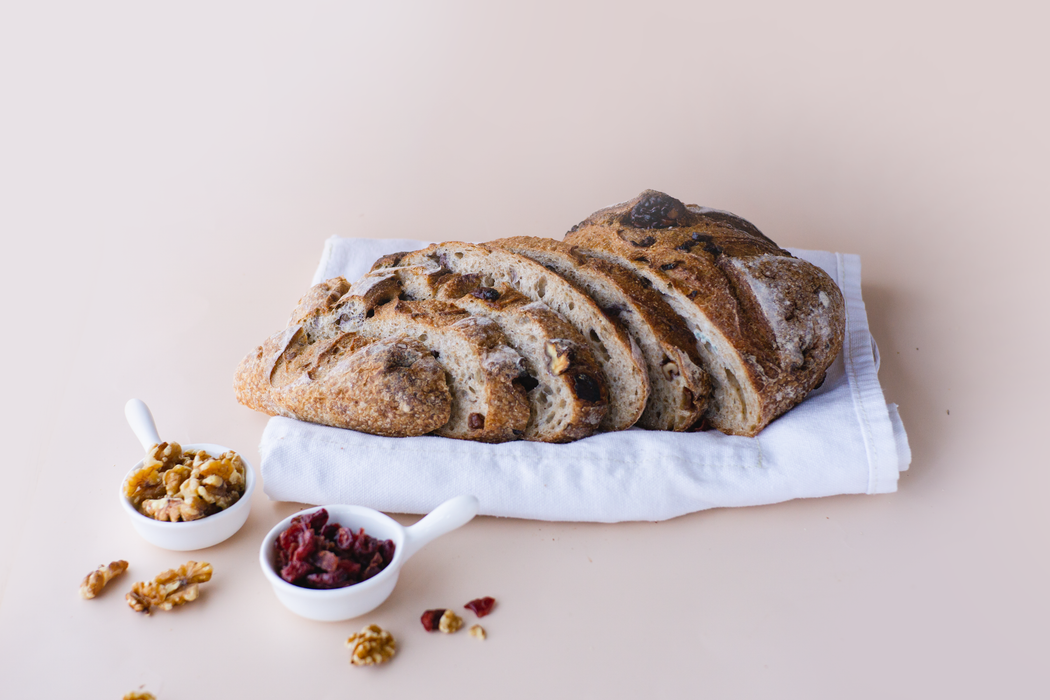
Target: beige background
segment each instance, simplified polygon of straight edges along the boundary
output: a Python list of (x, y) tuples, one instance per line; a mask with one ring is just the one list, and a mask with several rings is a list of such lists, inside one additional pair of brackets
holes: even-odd
[[(1048, 249), (1047, 12), (1034, 2), (570, 3), (172, 3), (101, 2), (0, 4), (0, 230), (2, 245), (4, 507), (0, 513), (0, 697), (116, 698), (141, 684), (164, 700), (215, 697), (707, 697), (774, 698), (1037, 697), (1046, 692), (1049, 461), (1038, 443), (1047, 430), (1047, 314), (1043, 294)], [(235, 404), (230, 377), (239, 358), (286, 320), (331, 234), (477, 240), (519, 234), (558, 236), (596, 208), (632, 197), (647, 186), (744, 215), (782, 245), (860, 253), (871, 326), (882, 351), (886, 398), (900, 404), (915, 458), (896, 495), (843, 497), (701, 513), (658, 524), (579, 525), (481, 518), (425, 550), (407, 566), (393, 598), (366, 619), (325, 625), (298, 619), (278, 605), (255, 563), (262, 534), (298, 506), (272, 503), (258, 490), (247, 527), (223, 545), (194, 555), (212, 562), (217, 573), (199, 602), (176, 613), (136, 617), (121, 600), (127, 586), (188, 558), (148, 546), (133, 533), (115, 498), (122, 475), (141, 455), (121, 411), (132, 395), (152, 405), (163, 436), (233, 445), (254, 461), (265, 418)], [(480, 594), (499, 598), (488, 641), (425, 635), (416, 619), (426, 607), (457, 606)], [(351, 669), (341, 641), (370, 620), (391, 628), (403, 645), (395, 662), (382, 669)], [(92, 567), (118, 557), (133, 562), (127, 577), (95, 602), (79, 601), (75, 586)]]

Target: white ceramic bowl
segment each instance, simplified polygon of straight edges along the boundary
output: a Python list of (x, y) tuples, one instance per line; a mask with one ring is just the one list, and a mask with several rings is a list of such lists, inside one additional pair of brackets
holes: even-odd
[[(168, 550), (183, 551), (202, 549), (220, 543), (235, 534), (245, 523), (250, 512), (251, 497), (255, 487), (254, 467), (241, 455), (245, 465), (246, 479), (245, 492), (235, 504), (215, 514), (191, 522), (175, 522), (157, 521), (138, 512), (124, 494), (124, 480), (120, 486), (120, 501), (136, 531), (151, 544)], [(161, 441), (148, 407), (139, 399), (132, 399), (126, 404), (125, 411), (129, 423), (145, 450)], [(224, 446), (207, 443), (182, 444), (183, 450), (203, 450), (216, 457), (230, 450)], [(133, 469), (128, 472), (125, 479), (142, 466), (144, 460), (140, 460)]]
[(260, 565), (280, 602), (293, 612), (308, 619), (320, 621), (337, 621), (350, 619), (370, 612), (385, 601), (396, 585), (401, 568), (409, 558), (432, 540), (469, 522), (478, 513), (478, 499), (471, 495), (462, 495), (445, 502), (417, 523), (407, 528), (380, 512), (363, 506), (339, 505), (322, 506), (329, 514), (328, 523), (336, 523), (355, 531), (363, 527), (366, 534), (380, 540), (393, 540), (395, 547), (394, 557), (388, 566), (371, 579), (342, 588), (319, 590), (300, 587), (282, 580), (276, 569), (275, 541), (280, 534), (289, 527), (293, 517), (318, 510), (322, 507), (305, 510), (281, 521), (266, 536), (260, 549)]

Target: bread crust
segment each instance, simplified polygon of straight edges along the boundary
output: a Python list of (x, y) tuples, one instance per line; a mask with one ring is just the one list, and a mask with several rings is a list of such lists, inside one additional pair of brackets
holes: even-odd
[(451, 401), (443, 370), (423, 344), (405, 336), (376, 339), (365, 339), (343, 334), (326, 342), (310, 344), (302, 326), (293, 326), (272, 336), (242, 361), (235, 375), (235, 395), (242, 404), (265, 413), (393, 437), (423, 435), (441, 427), (449, 420)]
[(791, 256), (748, 222), (732, 214), (683, 203), (663, 193), (648, 190), (632, 200), (596, 212), (566, 233), (565, 242), (596, 256), (627, 266), (648, 280), (686, 322), (697, 341), (696, 346), (715, 385), (711, 405), (705, 415), (712, 426), (727, 433), (751, 436), (800, 401), (819, 383), (842, 346), (845, 323), (844, 301), (835, 282), (819, 268)]
[(488, 243), (532, 259), (560, 274), (588, 292), (609, 316), (617, 318), (635, 339), (645, 358), (652, 392), (638, 425), (649, 429), (687, 431), (702, 417), (710, 391), (710, 383), (696, 348), (695, 339), (688, 331), (685, 323), (647, 281), (625, 266), (586, 254), (576, 247), (555, 239), (521, 236), (501, 239)]
[[(530, 410), (523, 389), (516, 381), (521, 373), (520, 360), (496, 325), (445, 302), (406, 302), (396, 299), (397, 286), (384, 281), (354, 294), (344, 278), (334, 278), (311, 288), (297, 306), (286, 329), (274, 335), (241, 362), (235, 376), (235, 391), (239, 402), (266, 413), (389, 436), (410, 436), (431, 432), (449, 437), (494, 442), (520, 439), (527, 425)], [(476, 385), (472, 393), (458, 378), (469, 377)], [(448, 348), (443, 359), (434, 347)]]

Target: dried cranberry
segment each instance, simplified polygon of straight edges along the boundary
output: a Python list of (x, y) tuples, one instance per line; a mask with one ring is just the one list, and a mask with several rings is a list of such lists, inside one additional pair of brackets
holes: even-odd
[(306, 580), (310, 588), (327, 589), (341, 587), (348, 584), (348, 575), (343, 571), (338, 569), (332, 572), (319, 573), (307, 575)]
[(328, 551), (322, 551), (317, 553), (310, 559), (310, 563), (326, 572), (334, 572), (338, 566), (339, 559), (336, 555)]
[(321, 531), (321, 535), (325, 540), (334, 541), (340, 526), (334, 523), (328, 523)]
[(311, 566), (303, 562), (293, 560), (281, 569), (280, 575), (286, 582), (295, 583), (299, 579), (309, 574), (312, 570)]
[(326, 509), (322, 508), (316, 511), (301, 514), (293, 518), (292, 524), (302, 523), (312, 530), (319, 531), (324, 526), (328, 519), (328, 514)]
[(357, 580), (360, 574), (361, 566), (359, 563), (346, 559), (340, 559), (338, 563), (338, 568), (346, 572), (348, 576)]
[(277, 542), (281, 549), (288, 550), (296, 546), (302, 532), (306, 531), (306, 526), (301, 522), (293, 522), (290, 527), (281, 533), (278, 538)]
[(364, 533), (363, 528), (357, 535), (353, 548), (353, 552), (355, 556), (359, 561), (372, 558), (376, 550), (377, 541)]
[(576, 396), (582, 400), (592, 402), (599, 402), (602, 398), (600, 384), (587, 374), (579, 373), (574, 378), (574, 388)]
[(484, 617), (491, 612), (496, 602), (494, 598), (490, 597), (483, 597), (468, 602), (464, 607), (474, 612), (479, 618)]
[(478, 287), (469, 294), (479, 299), (487, 301), (495, 301), (499, 299), (500, 293), (496, 290), (490, 287)]
[(336, 547), (343, 550), (347, 550), (351, 548), (354, 541), (352, 532), (344, 527), (339, 527), (338, 531), (335, 536), (335, 540)]
[(377, 552), (374, 556), (362, 575), (362, 580), (366, 580), (378, 574), (385, 566), (382, 555)]
[(468, 427), (473, 430), (483, 429), (485, 424), (485, 415), (478, 413), (471, 413), (468, 417)]
[(276, 566), (283, 578), (293, 584), (309, 588), (334, 588), (347, 586), (376, 575), (390, 564), (396, 548), (391, 540), (379, 540), (368, 535), (361, 528), (357, 533), (336, 523), (327, 524), (328, 514), (322, 509), (295, 517), (287, 529), (279, 535), (275, 544)]
[(305, 527), (301, 522), (290, 528), (278, 538), (278, 545), (283, 551), (288, 560), (302, 561), (316, 550), (313, 532)]
[(426, 631), (430, 632), (438, 629), (441, 617), (443, 616), (446, 611), (445, 609), (434, 609), (430, 610), (426, 610), (421, 617), (421, 621), (423, 626)]

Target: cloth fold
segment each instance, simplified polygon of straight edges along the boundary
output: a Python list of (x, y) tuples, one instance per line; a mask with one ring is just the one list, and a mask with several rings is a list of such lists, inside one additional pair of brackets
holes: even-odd
[[(912, 461), (907, 436), (895, 405), (886, 403), (877, 376), (877, 349), (870, 335), (861, 291), (860, 260), (856, 255), (792, 249), (792, 253), (821, 267), (837, 281), (846, 300), (847, 326), (843, 351), (832, 365), (822, 386), (752, 439), (715, 432), (673, 433), (637, 429), (598, 435), (566, 445), (520, 442), (492, 445), (434, 437), (386, 438), (277, 417), (268, 421), (260, 446), (264, 490), (271, 499), (315, 504), (356, 503), (389, 512), (426, 513), (451, 496), (469, 492), (479, 497), (482, 514), (545, 520), (612, 522), (638, 520), (658, 521), (709, 508), (768, 504), (798, 498), (895, 491), (899, 475)], [(381, 254), (425, 248), (421, 241), (332, 238), (328, 240), (313, 283), (337, 276), (357, 280)]]

